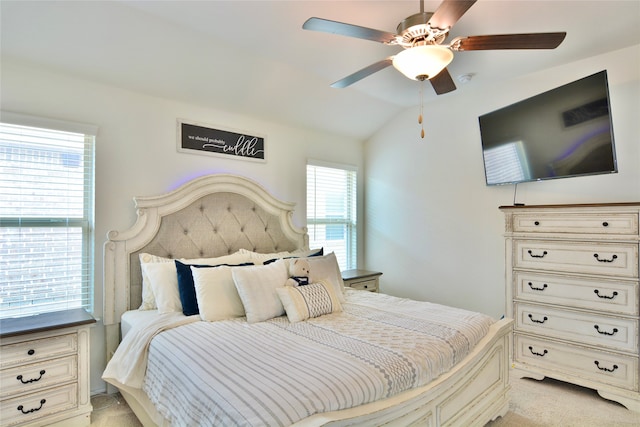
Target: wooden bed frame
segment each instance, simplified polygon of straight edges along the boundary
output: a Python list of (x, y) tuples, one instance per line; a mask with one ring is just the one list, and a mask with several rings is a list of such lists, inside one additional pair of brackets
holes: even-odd
[[(106, 330), (107, 361), (111, 358), (120, 341), (120, 318), (125, 311), (137, 309), (141, 304), (142, 283), (139, 254), (143, 252), (170, 258), (204, 258), (221, 256), (243, 249), (264, 253), (308, 249), (307, 229), (296, 227), (292, 221), (294, 204), (279, 201), (258, 184), (248, 179), (232, 175), (221, 174), (200, 177), (165, 195), (134, 198), (138, 218), (131, 228), (122, 232), (110, 231), (104, 246), (104, 322)], [(510, 345), (512, 326), (511, 319), (502, 319), (494, 324), (487, 335), (463, 361), (428, 385), (401, 393), (390, 398), (346, 410), (315, 415), (298, 422), (295, 426), (346, 425), (373, 425), (482, 426), (508, 411)], [(163, 425), (163, 420), (144, 394), (120, 390), (132, 409), (144, 425)]]

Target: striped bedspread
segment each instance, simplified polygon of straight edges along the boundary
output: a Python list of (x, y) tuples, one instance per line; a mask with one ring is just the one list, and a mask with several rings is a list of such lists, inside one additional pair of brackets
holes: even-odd
[(386, 398), (408, 389), (424, 385), (448, 370), (465, 356), (486, 333), (494, 320), (481, 314), (439, 305), (360, 291), (347, 291), (344, 312), (328, 315), (302, 322), (290, 323), (285, 316), (261, 323), (249, 324), (243, 318), (216, 322), (194, 322), (164, 331), (151, 340), (148, 351), (148, 365), (142, 387), (161, 414), (176, 426), (285, 426), (317, 413), (344, 409)]

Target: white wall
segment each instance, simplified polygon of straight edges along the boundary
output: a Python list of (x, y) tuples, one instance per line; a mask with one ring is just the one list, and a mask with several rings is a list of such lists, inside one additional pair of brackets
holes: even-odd
[[(37, 67), (2, 57), (0, 110), (43, 117), (97, 125), (99, 129), (96, 145), (95, 240), (95, 317), (102, 317), (102, 247), (108, 230), (123, 230), (134, 224), (135, 216), (132, 196), (161, 194), (176, 187), (194, 177), (212, 173), (228, 173), (239, 174), (257, 181), (281, 200), (298, 203), (293, 220), (297, 226), (306, 226), (306, 178), (305, 167), (307, 158), (357, 165), (362, 172), (362, 142), (331, 134), (307, 131), (218, 110), (166, 100), (86, 81), (56, 72), (39, 70)], [(266, 135), (267, 163), (225, 159), (202, 154), (179, 153), (176, 149), (176, 122), (180, 118)], [(105, 385), (100, 378), (105, 365), (104, 330), (99, 321), (92, 333), (92, 362), (91, 388), (93, 392), (104, 391)]]
[(492, 87), (474, 87), (472, 82), (461, 90), (439, 97), (436, 102), (425, 105), (425, 140), (419, 139), (418, 108), (409, 109), (386, 125), (365, 145), (365, 168), (367, 172), (365, 186), (365, 262), (367, 268), (382, 271), (381, 288), (383, 292), (468, 308), (499, 317), (504, 313), (505, 295), (504, 271), (503, 216), (497, 207), (514, 204), (514, 186), (487, 187), (484, 180), (478, 116), (604, 69), (608, 71), (614, 133), (619, 170), (618, 174), (573, 178), (517, 185), (517, 203), (542, 204), (594, 203), (640, 201), (640, 45), (629, 48), (497, 84)]

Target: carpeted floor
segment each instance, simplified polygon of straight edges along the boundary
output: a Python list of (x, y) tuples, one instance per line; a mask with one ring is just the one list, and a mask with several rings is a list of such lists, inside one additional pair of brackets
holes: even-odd
[[(512, 379), (512, 393), (510, 411), (503, 417), (489, 423), (486, 427), (640, 427), (640, 413), (633, 413), (617, 403), (603, 399), (593, 390), (549, 379), (538, 381), (530, 379)], [(93, 410), (91, 427), (137, 427), (141, 425), (120, 395), (99, 395), (92, 398)]]
[(631, 412), (620, 404), (602, 398), (593, 390), (547, 378), (541, 381), (530, 379), (517, 379), (511, 378), (512, 389), (510, 409), (506, 416), (489, 423), (486, 427), (623, 427), (640, 426), (640, 413)]

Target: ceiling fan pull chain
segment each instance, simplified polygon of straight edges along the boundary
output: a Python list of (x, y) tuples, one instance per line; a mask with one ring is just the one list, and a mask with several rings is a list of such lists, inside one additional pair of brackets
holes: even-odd
[(420, 113), (418, 118), (418, 122), (421, 126), (421, 138), (424, 139), (425, 132), (424, 131), (423, 117), (424, 99), (423, 93), (424, 87), (424, 79), (423, 79), (420, 84), (420, 96), (421, 100), (420, 107)]

